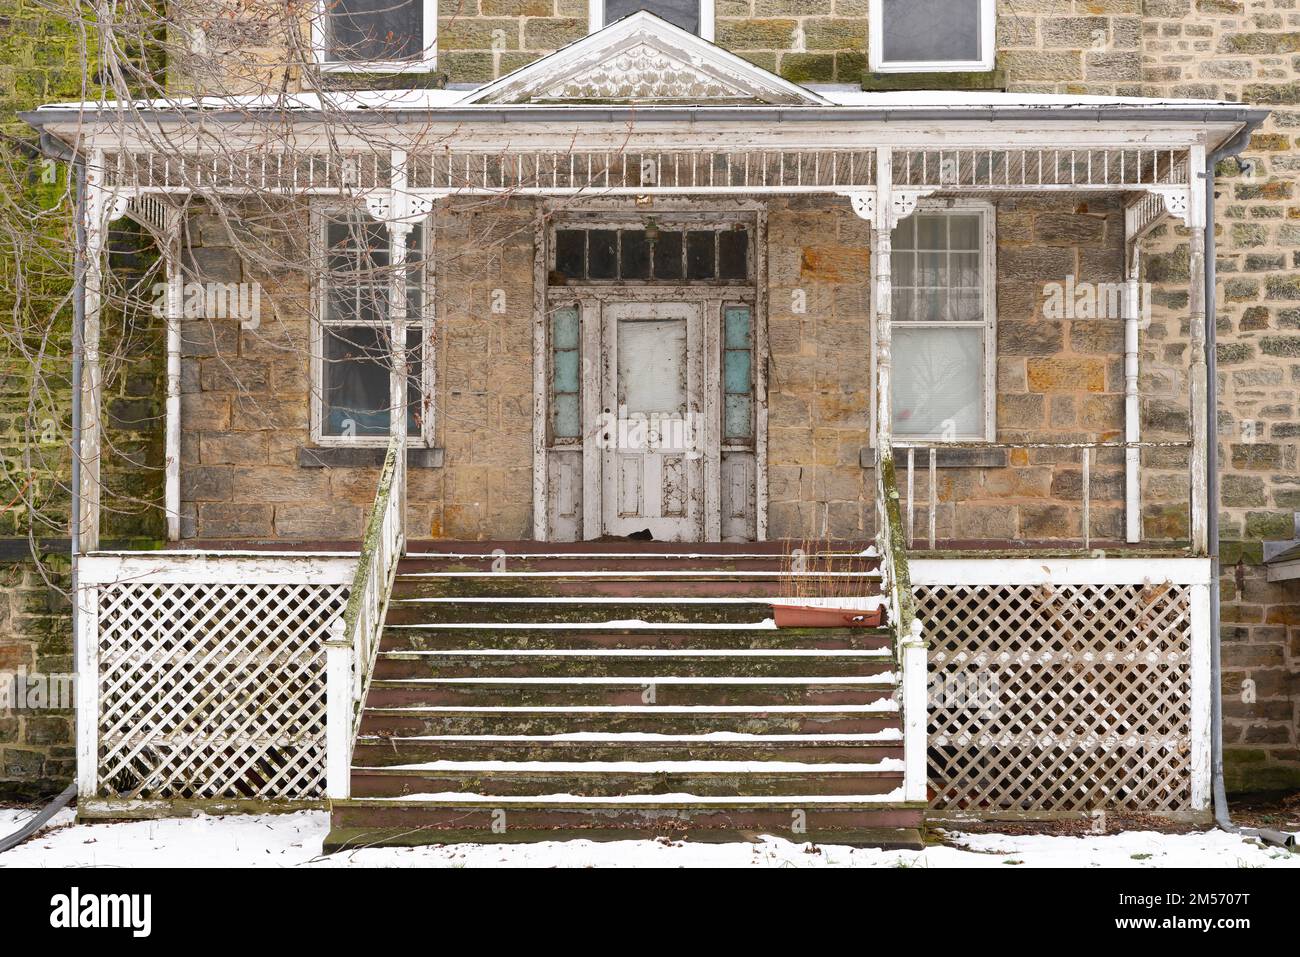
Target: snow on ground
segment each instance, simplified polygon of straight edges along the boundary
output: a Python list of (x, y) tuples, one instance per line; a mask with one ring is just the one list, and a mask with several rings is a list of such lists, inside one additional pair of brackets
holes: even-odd
[[(64, 811), (38, 836), (0, 857), (0, 867), (350, 867), (499, 867), (503, 866), (580, 867), (645, 866), (668, 867), (967, 867), (1300, 867), (1300, 855), (1218, 831), (1178, 835), (1138, 832), (1086, 837), (949, 834), (948, 846), (932, 846), (922, 851), (885, 851), (834, 846), (812, 847), (774, 838), (758, 843), (703, 844), (679, 842), (631, 841), (608, 843), (580, 841), (508, 845), (467, 844), (407, 849), (373, 849), (322, 857), (319, 852), (329, 824), (326, 812), (177, 819), (110, 824), (74, 825), (71, 811)], [(0, 808), (0, 835), (12, 832), (31, 812)]]

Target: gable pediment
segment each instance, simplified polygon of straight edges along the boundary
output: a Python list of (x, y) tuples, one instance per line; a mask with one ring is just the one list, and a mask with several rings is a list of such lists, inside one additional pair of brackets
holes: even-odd
[(647, 12), (642, 10), (470, 94), (462, 103), (492, 105), (620, 104), (661, 105), (824, 105), (826, 100)]

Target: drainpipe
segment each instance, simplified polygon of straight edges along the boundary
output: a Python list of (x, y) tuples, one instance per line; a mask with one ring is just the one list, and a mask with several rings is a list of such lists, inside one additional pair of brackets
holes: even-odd
[(1204, 269), (1206, 296), (1207, 429), (1207, 535), (1211, 564), (1210, 608), (1211, 732), (1212, 798), (1215, 824), (1221, 829), (1232, 833), (1257, 837), (1267, 843), (1288, 847), (1295, 847), (1295, 835), (1271, 829), (1242, 828), (1232, 823), (1228, 806), (1224, 779), (1220, 601), (1219, 511), (1217, 371), (1216, 339), (1217, 309), (1215, 229), (1215, 165), (1229, 156), (1238, 158), (1249, 139), (1251, 129), (1247, 128), (1206, 158), (1205, 181), (1205, 248)]
[[(70, 555), (71, 563), (71, 583), (72, 661), (77, 662), (78, 620), (78, 606), (77, 599), (80, 487), (80, 462), (82, 343), (84, 316), (85, 236), (84, 228), (86, 194), (83, 162), (62, 144), (43, 134), (41, 138), (42, 152), (68, 163), (75, 181), (75, 232), (71, 382), (72, 400)], [(22, 843), (42, 828), (53, 816), (77, 797), (77, 784), (75, 773), (72, 783), (42, 808), (18, 830), (0, 839), (0, 854)], [(74, 722), (84, 720), (86, 716), (76, 714)]]

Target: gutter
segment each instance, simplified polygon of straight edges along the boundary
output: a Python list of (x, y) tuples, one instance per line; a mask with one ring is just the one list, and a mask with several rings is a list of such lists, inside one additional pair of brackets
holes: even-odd
[(1206, 157), (1205, 182), (1205, 243), (1204, 276), (1206, 295), (1207, 431), (1207, 534), (1211, 565), (1210, 610), (1211, 754), (1212, 792), (1214, 822), (1221, 830), (1238, 835), (1256, 837), (1269, 844), (1290, 848), (1296, 847), (1296, 835), (1272, 829), (1243, 828), (1232, 822), (1226, 796), (1224, 777), (1221, 619), (1219, 525), (1217, 333), (1217, 271), (1215, 237), (1215, 167), (1220, 160), (1238, 156), (1248, 143), (1255, 124), (1245, 127)]
[[(366, 125), (426, 124), (444, 121), (463, 123), (588, 121), (595, 122), (775, 122), (918, 122), (968, 120), (983, 122), (1039, 120), (1107, 123), (1116, 122), (1238, 123), (1253, 127), (1264, 121), (1269, 112), (1226, 103), (1223, 107), (1118, 106), (1106, 107), (1037, 106), (875, 107), (849, 106), (777, 107), (745, 107), (485, 105), (411, 109), (365, 108), (339, 110), (331, 116)], [(129, 103), (111, 108), (44, 108), (20, 113), (18, 118), (37, 128), (60, 123), (84, 123), (98, 117), (165, 123), (192, 123), (198, 120), (241, 122), (261, 120), (283, 121), (286, 115), (301, 114), (307, 119), (322, 114), (320, 108), (300, 107), (229, 109), (136, 108)]]

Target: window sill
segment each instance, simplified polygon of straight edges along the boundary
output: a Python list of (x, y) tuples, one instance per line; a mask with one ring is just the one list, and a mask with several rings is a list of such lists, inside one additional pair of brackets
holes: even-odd
[(861, 81), (862, 89), (868, 91), (918, 91), (922, 90), (995, 91), (1005, 91), (1007, 84), (1005, 70), (943, 72), (932, 69), (926, 72), (883, 72), (869, 71), (864, 73)]
[[(331, 446), (327, 447), (300, 447), (298, 455), (298, 466), (302, 468), (378, 468), (382, 466), (387, 451), (385, 447), (347, 446)], [(407, 448), (407, 468), (441, 468), (444, 463), (444, 448)]]
[[(1008, 449), (950, 449), (936, 448), (936, 468), (1006, 468), (1009, 462)], [(915, 467), (918, 472), (928, 470), (929, 456), (928, 447), (918, 447), (915, 459)], [(907, 447), (895, 445), (894, 456), (896, 470), (901, 471), (906, 469), (907, 457)], [(860, 451), (860, 467), (866, 469), (874, 468), (874, 449), (864, 446)]]

